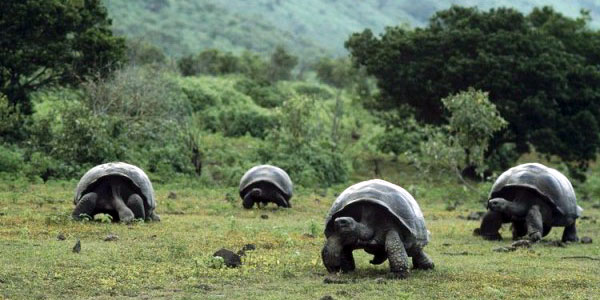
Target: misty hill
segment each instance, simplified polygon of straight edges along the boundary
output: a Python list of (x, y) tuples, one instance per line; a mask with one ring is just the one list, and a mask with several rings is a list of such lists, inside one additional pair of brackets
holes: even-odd
[(343, 44), (350, 34), (368, 28), (380, 33), (387, 26), (395, 26), (403, 24), (411, 26), (424, 26), (431, 15), (436, 11), (448, 8), (453, 4), (468, 6), (476, 6), (484, 10), (501, 6), (515, 7), (526, 14), (535, 6), (551, 5), (558, 11), (570, 17), (577, 17), (581, 9), (589, 10), (592, 18), (592, 26), (597, 27), (600, 22), (600, 5), (594, 0), (561, 1), (557, 0), (500, 0), (496, 1), (474, 0), (455, 1), (443, 0), (423, 0), (419, 1), (401, 0), (243, 0), (137, 0), (133, 1), (111, 0), (104, 0), (117, 33), (134, 38), (142, 38), (165, 50), (169, 55), (178, 56), (197, 52), (207, 48), (214, 48), (236, 52), (248, 50), (264, 53), (272, 52), (277, 45), (283, 45), (293, 53), (306, 59), (317, 56), (346, 54)]

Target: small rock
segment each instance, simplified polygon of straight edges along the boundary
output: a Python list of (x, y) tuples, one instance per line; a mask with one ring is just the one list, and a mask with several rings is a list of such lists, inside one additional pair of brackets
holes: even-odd
[(381, 277), (379, 277), (375, 279), (375, 283), (380, 284), (385, 284), (387, 283), (385, 279)]
[(268, 215), (264, 214), (263, 214), (259, 217), (262, 219), (267, 219), (270, 217)]
[(528, 240), (522, 239), (524, 240), (519, 240), (512, 243), (511, 246), (511, 247), (516, 248), (520, 248), (518, 247), (525, 248), (530, 248), (531, 246), (531, 242)]
[(326, 296), (321, 297), (320, 300), (334, 300), (334, 299), (333, 297), (329, 295), (324, 295)]
[(4, 216), (5, 214), (5, 212), (0, 212), (0, 216)]
[(479, 236), (481, 235), (480, 230), (480, 228), (475, 228), (473, 231), (473, 235), (475, 236)]
[(314, 201), (316, 203), (320, 203), (320, 199), (319, 198), (315, 198)]
[(587, 220), (591, 218), (588, 216), (583, 216), (579, 218), (581, 219), (579, 220)]
[(119, 239), (120, 238), (116, 235), (112, 234), (108, 234), (104, 239), (104, 241), (115, 241)]
[(150, 237), (153, 239), (157, 238), (157, 235), (155, 234)]
[(600, 203), (596, 203), (592, 205), (592, 208), (596, 208), (596, 209), (600, 208)]
[(587, 236), (585, 236), (581, 238), (581, 243), (586, 244), (591, 244), (592, 242), (592, 238)]
[(222, 257), (226, 266), (234, 268), (239, 266), (242, 264), (241, 260), (241, 256), (237, 254), (230, 250), (223, 248), (220, 249), (213, 254), (213, 256), (217, 256)]
[(485, 213), (486, 212), (478, 211), (476, 212), (472, 212), (468, 215), (467, 215), (466, 219), (469, 220), (480, 220), (483, 216)]
[(256, 250), (256, 245), (252, 244), (248, 244), (244, 245), (242, 249), (243, 251), (247, 251)]
[(315, 236), (313, 234), (309, 233), (304, 233), (303, 236), (309, 238), (314, 238)]
[(324, 278), (323, 282), (326, 284), (345, 284), (349, 283), (349, 281), (335, 276), (328, 276)]
[(493, 249), (493, 251), (498, 252), (511, 252), (516, 250), (516, 248), (511, 246), (512, 247), (501, 247)]
[(72, 252), (76, 253), (80, 253), (81, 249), (81, 243), (79, 239), (78, 239), (76, 243), (72, 249)]
[(449, 243), (443, 243), (442, 246), (447, 246), (445, 247), (450, 246), (452, 245)]
[(61, 241), (66, 239), (65, 235), (63, 233), (59, 233), (57, 236), (57, 240)]
[(175, 192), (171, 191), (170, 191), (167, 197), (169, 199), (177, 199), (177, 194)]

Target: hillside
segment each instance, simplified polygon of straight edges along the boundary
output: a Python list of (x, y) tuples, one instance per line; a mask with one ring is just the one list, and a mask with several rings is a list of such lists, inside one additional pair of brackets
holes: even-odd
[(578, 16), (580, 9), (590, 10), (593, 26), (597, 27), (599, 23), (600, 5), (591, 0), (562, 1), (550, 0), (518, 1), (501, 0), (492, 2), (480, 0), (451, 1), (447, 0), (439, 1), (427, 0), (416, 2), (405, 0), (398, 1), (382, 0), (356, 1), (350, 0), (305, 0), (301, 1), (279, 0), (230, 0), (226, 1), (208, 0), (146, 0), (128, 1), (104, 0), (113, 21), (115, 31), (128, 37), (143, 38), (158, 46), (174, 57), (197, 52), (206, 48), (214, 48), (236, 52), (247, 50), (268, 53), (278, 45), (282, 45), (305, 60), (326, 54), (339, 55), (346, 53), (343, 44), (350, 34), (368, 28), (380, 33), (386, 26), (405, 24), (412, 26), (423, 26), (435, 11), (448, 8), (453, 4), (478, 7), (486, 10), (493, 7), (504, 6), (513, 6), (526, 13), (536, 6), (552, 5), (555, 9), (571, 17)]

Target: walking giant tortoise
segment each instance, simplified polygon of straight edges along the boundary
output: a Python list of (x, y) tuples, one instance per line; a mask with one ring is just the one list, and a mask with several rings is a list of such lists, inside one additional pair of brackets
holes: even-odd
[(133, 165), (122, 162), (113, 162), (96, 166), (86, 172), (80, 180), (75, 191), (74, 203), (76, 206), (72, 214), (73, 219), (78, 220), (85, 216), (92, 217), (97, 214), (104, 213), (112, 216), (113, 221), (130, 222), (136, 219), (160, 221), (160, 217), (154, 212), (156, 205), (153, 187), (147, 175), (139, 168)]
[(265, 205), (269, 202), (275, 203), (279, 206), (287, 208), (291, 208), (290, 198), (292, 197), (293, 187), (292, 181), (286, 172), (280, 168), (266, 164), (256, 166), (248, 170), (243, 176), (240, 181), (239, 190), (240, 196), (243, 200), (243, 207), (249, 209), (253, 207), (254, 203), (258, 203), (258, 205)]
[(396, 185), (380, 179), (375, 179), (354, 184), (342, 192), (332, 205), (325, 222), (325, 234), (327, 240), (322, 250), (322, 259), (325, 266), (330, 273), (341, 271), (346, 272), (355, 270), (355, 263), (352, 252), (356, 249), (364, 249), (367, 253), (375, 255), (370, 264), (382, 264), (387, 258), (392, 274), (398, 278), (406, 278), (409, 271), (409, 262), (408, 257), (412, 257), (413, 268), (420, 269), (434, 269), (434, 263), (422, 249), (429, 241), (429, 233), (425, 226), (425, 221), (419, 206), (413, 197), (404, 189)]
[(549, 233), (552, 227), (565, 227), (562, 237), (562, 242), (571, 242), (578, 241), (576, 229), (576, 219), (581, 216), (582, 210), (577, 204), (574, 190), (568, 179), (558, 171), (538, 163), (526, 163), (509, 169), (500, 175), (492, 187), (487, 204), (488, 210), (483, 218), (478, 232), (484, 239), (493, 240), (498, 240), (502, 238), (499, 231), (503, 223), (512, 223), (512, 236), (515, 240), (524, 238), (534, 242), (538, 241)]

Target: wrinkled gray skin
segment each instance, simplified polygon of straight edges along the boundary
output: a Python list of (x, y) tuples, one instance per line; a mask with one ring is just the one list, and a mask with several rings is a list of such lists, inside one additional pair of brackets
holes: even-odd
[(101, 178), (92, 186), (86, 190), (86, 192), (77, 203), (72, 215), (75, 220), (80, 220), (85, 215), (92, 217), (97, 214), (102, 213), (111, 215), (113, 222), (130, 222), (136, 219), (160, 221), (160, 217), (151, 209), (145, 207), (144, 201), (138, 188), (127, 177), (116, 175), (109, 175)]
[(410, 233), (402, 229), (393, 216), (384, 208), (379, 205), (366, 202), (356, 203), (345, 209), (344, 215), (334, 219), (334, 232), (328, 237), (325, 245), (322, 250), (322, 258), (325, 266), (330, 273), (341, 271), (346, 272), (355, 270), (355, 264), (352, 252), (356, 249), (363, 249), (368, 253), (373, 254), (374, 258), (369, 262), (373, 264), (381, 264), (388, 258), (392, 275), (401, 279), (406, 278), (409, 272), (409, 257), (412, 257), (413, 269), (434, 269), (433, 262), (418, 243), (408, 243)]

